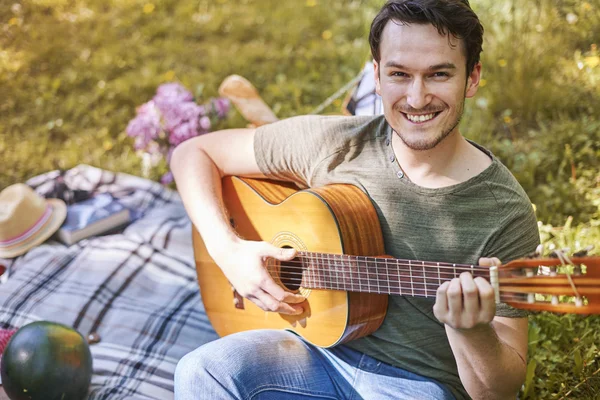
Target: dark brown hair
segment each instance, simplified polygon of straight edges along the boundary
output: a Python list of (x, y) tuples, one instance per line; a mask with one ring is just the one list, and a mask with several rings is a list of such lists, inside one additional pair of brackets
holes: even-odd
[(372, 22), (369, 37), (369, 41), (373, 58), (378, 62), (381, 58), (380, 51), (381, 36), (385, 26), (390, 21), (399, 22), (405, 24), (432, 24), (441, 35), (451, 35), (463, 41), (467, 62), (467, 76), (471, 73), (474, 67), (479, 61), (482, 49), (483, 35), (484, 30), (477, 16), (471, 8), (467, 0), (389, 0), (382, 8)]

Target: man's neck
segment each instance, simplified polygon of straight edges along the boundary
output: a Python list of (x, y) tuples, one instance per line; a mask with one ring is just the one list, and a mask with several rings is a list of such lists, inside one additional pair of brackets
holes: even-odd
[(399, 164), (407, 177), (416, 185), (429, 188), (439, 188), (454, 185), (465, 181), (477, 175), (487, 168), (491, 163), (490, 157), (468, 142), (457, 129), (433, 148), (428, 150), (414, 150), (407, 147), (397, 134), (393, 133), (392, 141), (393, 149)]

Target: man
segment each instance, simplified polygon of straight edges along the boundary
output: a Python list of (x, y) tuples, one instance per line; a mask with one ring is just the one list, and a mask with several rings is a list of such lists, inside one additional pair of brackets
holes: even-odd
[[(266, 257), (289, 261), (295, 254), (268, 244), (241, 240), (230, 228), (221, 206), (220, 183), (222, 176), (235, 175), (286, 180), (305, 187), (339, 183), (353, 183), (369, 195), (379, 215), (387, 253), (398, 258), (489, 265), (517, 258), (534, 251), (539, 242), (535, 216), (525, 193), (505, 167), (490, 152), (460, 136), (458, 126), (466, 98), (476, 95), (482, 69), (479, 58), (484, 30), (466, 0), (389, 0), (373, 21), (369, 38), (374, 60), (376, 86), (384, 105), (384, 117), (298, 117), (266, 125), (255, 130), (229, 130), (192, 139), (176, 149), (171, 166), (190, 217), (200, 232), (208, 250), (237, 291), (264, 310), (283, 313), (301, 313), (303, 298), (276, 285), (263, 268)], [(175, 398), (182, 400), (202, 398), (301, 398), (502, 399), (515, 398), (525, 378), (527, 349), (527, 315), (495, 301), (492, 287), (486, 280), (465, 273), (439, 286), (435, 300), (390, 295), (387, 317), (376, 333), (330, 349), (315, 348), (289, 331), (252, 331), (231, 335), (205, 345), (184, 357), (178, 365), (175, 380)]]

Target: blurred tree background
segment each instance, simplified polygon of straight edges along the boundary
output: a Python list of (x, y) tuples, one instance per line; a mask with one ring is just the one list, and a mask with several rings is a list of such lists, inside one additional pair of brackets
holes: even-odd
[[(124, 130), (137, 107), (151, 98), (161, 83), (178, 80), (200, 97), (216, 96), (219, 84), (229, 74), (239, 74), (252, 81), (280, 118), (308, 113), (359, 73), (370, 54), (367, 39), (369, 24), (384, 0), (30, 0), (26, 1), (0, 0), (0, 189), (52, 169), (67, 169), (81, 163), (140, 176), (141, 162)], [(491, 149), (514, 173), (536, 206), (542, 238), (549, 249), (569, 247), (573, 252), (589, 244), (600, 244), (600, 0), (470, 0), (486, 29), (483, 58), (484, 71), (479, 94), (468, 103), (461, 127), (464, 135)], [(529, 369), (521, 398), (600, 398), (599, 358), (600, 326), (598, 317), (560, 316), (540, 312), (531, 318)], [(235, 112), (221, 127), (245, 126), (245, 120)], [(323, 112), (338, 113), (342, 103), (339, 99)], [(167, 169), (161, 164), (151, 176), (156, 179)]]

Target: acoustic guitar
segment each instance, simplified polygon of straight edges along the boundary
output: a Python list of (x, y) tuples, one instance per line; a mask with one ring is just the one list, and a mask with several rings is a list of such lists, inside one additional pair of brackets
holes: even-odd
[[(287, 262), (270, 259), (266, 262), (267, 269), (276, 282), (290, 291), (300, 293), (306, 298), (302, 315), (287, 315), (264, 311), (237, 293), (208, 253), (198, 232), (193, 229), (193, 244), (200, 291), (207, 314), (216, 332), (222, 336), (241, 331), (255, 329), (289, 329), (317, 346), (329, 347), (370, 334), (380, 327), (386, 313), (388, 295), (435, 297), (438, 286), (466, 271), (489, 280), (496, 289), (497, 300), (521, 309), (588, 314), (600, 314), (600, 257), (587, 257), (581, 254), (568, 257), (517, 260), (496, 268), (448, 263), (397, 259), (386, 256), (378, 218), (370, 199), (355, 186), (338, 184), (298, 191), (292, 184), (265, 180), (227, 177), (222, 180), (223, 199), (231, 224), (240, 237), (248, 240), (267, 241), (277, 246), (297, 248), (297, 257)], [(541, 265), (550, 272), (546, 275), (538, 274)]]

